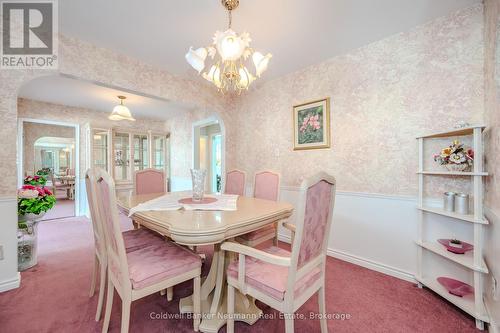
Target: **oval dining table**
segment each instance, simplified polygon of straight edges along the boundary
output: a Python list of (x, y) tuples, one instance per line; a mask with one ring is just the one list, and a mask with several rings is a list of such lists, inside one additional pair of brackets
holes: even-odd
[[(227, 240), (232, 240), (237, 236), (257, 230), (262, 227), (290, 217), (293, 211), (293, 206), (285, 202), (277, 202), (254, 198), (240, 196), (237, 200), (237, 209), (233, 211), (184, 210), (143, 211), (134, 213), (132, 217), (137, 224), (167, 237), (180, 244), (188, 246), (214, 245), (214, 252), (209, 273), (203, 281), (201, 288), (201, 305), (202, 317), (200, 328), (201, 332), (216, 333), (226, 322), (227, 305), (226, 300), (227, 294), (226, 269), (230, 261), (236, 260), (235, 256), (229, 253), (225, 254), (220, 249), (220, 244)], [(263, 313), (255, 304), (255, 300), (238, 292), (235, 295), (235, 319), (253, 325)], [(137, 195), (126, 192), (117, 194), (117, 205), (126, 215), (132, 207), (166, 194), (162, 193), (157, 194)], [(191, 296), (180, 299), (179, 308), (181, 313), (192, 313), (193, 309)]]

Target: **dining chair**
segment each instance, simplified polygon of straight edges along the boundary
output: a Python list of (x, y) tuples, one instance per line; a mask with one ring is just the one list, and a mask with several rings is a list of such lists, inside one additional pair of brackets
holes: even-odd
[[(102, 311), (106, 278), (107, 266), (107, 262), (104, 231), (103, 230), (102, 221), (97, 208), (97, 201), (95, 184), (96, 184), (96, 169), (90, 169), (86, 171), (85, 181), (90, 218), (91, 219), (94, 238), (94, 263), (89, 297), (92, 297), (95, 293), (96, 282), (99, 277), (99, 291), (98, 302), (95, 320), (99, 322)], [(152, 244), (163, 244), (164, 240), (155, 234), (144, 229), (132, 230), (123, 232), (123, 235), (126, 251), (129, 252), (140, 249)]]
[(102, 332), (108, 331), (115, 288), (122, 302), (121, 332), (125, 333), (129, 330), (131, 302), (189, 280), (193, 280), (193, 330), (198, 331), (201, 316), (200, 311), (200, 290), (201, 260), (199, 256), (180, 246), (170, 241), (165, 241), (160, 244), (153, 244), (130, 252), (126, 251), (125, 244), (119, 221), (114, 181), (106, 171), (98, 169), (96, 173), (96, 190), (98, 211), (101, 217), (105, 238), (107, 261), (107, 291), (106, 308)]
[[(278, 201), (279, 197), (280, 181), (280, 177), (279, 173), (267, 170), (258, 172), (254, 175), (254, 189), (253, 196), (256, 198), (274, 201)], [(237, 241), (245, 245), (253, 247), (273, 238), (273, 243), (276, 247), (278, 244), (278, 223), (269, 225), (265, 226), (255, 231), (237, 237)]]
[(139, 195), (140, 194), (163, 193), (166, 192), (166, 184), (165, 175), (163, 171), (156, 169), (151, 168), (147, 168), (147, 169), (136, 171), (134, 175), (134, 185), (135, 193)]
[(325, 294), (325, 271), (327, 244), (330, 232), (335, 195), (335, 178), (322, 172), (302, 182), (299, 206), (297, 212), (297, 226), (287, 225), (295, 235), (295, 240), (292, 245), (291, 252), (274, 246), (260, 250), (234, 242), (224, 242), (221, 246), (221, 250), (234, 252), (238, 254), (239, 259), (229, 264), (227, 271), (228, 294), (227, 301), (227, 333), (234, 332), (234, 317), (235, 288), (245, 295), (249, 295), (285, 314), (285, 332), (290, 333), (294, 331), (293, 313), (318, 292), (319, 314), (321, 333), (327, 333)]
[(56, 197), (58, 189), (59, 190), (61, 190), (65, 191), (66, 194), (68, 199), (70, 198), (69, 191), (71, 190), (71, 186), (68, 184), (64, 184), (61, 180), (56, 177), (55, 176), (53, 172), (51, 172), (50, 175), (52, 186), (52, 192)]
[(232, 194), (242, 196), (244, 196), (245, 192), (245, 187), (246, 173), (239, 170), (235, 169), (230, 171), (226, 174), (225, 185), (225, 189), (224, 193), (228, 194)]

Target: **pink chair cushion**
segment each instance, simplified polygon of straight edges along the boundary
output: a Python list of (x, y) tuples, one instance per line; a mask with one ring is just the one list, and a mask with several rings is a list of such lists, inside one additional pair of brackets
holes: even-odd
[(136, 194), (164, 193), (165, 191), (165, 181), (163, 172), (161, 172), (154, 170), (147, 170), (141, 171), (136, 173)]
[(245, 175), (243, 172), (237, 171), (230, 171), (226, 176), (225, 194), (232, 194), (236, 195), (243, 196), (245, 191)]
[(123, 236), (126, 252), (131, 252), (145, 247), (151, 245), (160, 245), (165, 243), (165, 240), (159, 235), (144, 229), (139, 229), (137, 230), (131, 230), (123, 232)]
[[(288, 274), (288, 267), (275, 265), (250, 257), (246, 256), (245, 267), (245, 282), (254, 288), (280, 301), (284, 299)], [(295, 298), (299, 296), (307, 287), (312, 285), (317, 280), (321, 277), (321, 270), (317, 267), (296, 282), (294, 290)], [(263, 250), (265, 252), (284, 257), (290, 257), (292, 253), (274, 246)], [(227, 272), (228, 276), (234, 279), (238, 279), (238, 261), (234, 261), (228, 267)]]
[(277, 201), (279, 192), (279, 175), (271, 172), (263, 172), (256, 174), (255, 179), (254, 197), (267, 200)]
[(328, 221), (329, 215), (332, 209), (331, 204), (331, 189), (333, 185), (325, 181), (321, 181), (307, 189), (307, 194), (305, 211), (303, 232), (298, 259), (298, 268), (299, 268), (306, 264), (309, 260), (314, 258), (321, 253), (322, 247), (325, 240), (325, 232)]
[(184, 248), (172, 242), (167, 241), (160, 245), (152, 245), (127, 253), (127, 258), (129, 269), (130, 279), (133, 289), (141, 289), (159, 282), (166, 279), (182, 274), (201, 267), (201, 259), (199, 255), (195, 254)]
[(240, 236), (242, 239), (250, 241), (264, 237), (270, 235), (275, 235), (275, 229), (274, 225), (267, 225), (257, 230)]

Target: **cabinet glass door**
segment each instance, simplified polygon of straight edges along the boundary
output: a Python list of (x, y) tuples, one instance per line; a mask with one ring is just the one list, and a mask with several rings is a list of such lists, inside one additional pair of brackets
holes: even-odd
[(166, 148), (165, 150), (166, 144), (166, 138), (165, 136), (161, 136), (153, 135), (153, 167), (157, 169), (165, 170)]
[(149, 162), (148, 135), (144, 134), (133, 134), (134, 156), (134, 171), (142, 170), (149, 167)]
[(108, 142), (109, 140), (107, 131), (97, 130), (93, 130), (92, 137), (92, 148), (93, 150), (92, 155), (93, 159), (92, 166), (101, 168), (109, 172), (108, 165)]
[(114, 155), (114, 177), (116, 181), (123, 181), (130, 180), (129, 176), (130, 160), (130, 150), (129, 133), (121, 133), (115, 132), (113, 137)]

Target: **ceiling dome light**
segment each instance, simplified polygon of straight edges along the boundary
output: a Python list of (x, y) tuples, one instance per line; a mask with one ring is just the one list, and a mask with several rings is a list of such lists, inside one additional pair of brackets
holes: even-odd
[[(232, 15), (232, 10), (236, 9), (239, 4), (239, 0), (221, 0), (224, 7), (228, 10), (229, 18), (228, 29), (223, 32), (217, 30), (214, 36), (212, 45), (205, 48), (199, 48), (195, 50), (191, 47), (185, 56), (188, 63), (204, 78), (215, 85), (222, 92), (231, 90), (240, 92), (248, 89), (251, 83), (265, 71), (272, 56), (271, 54), (264, 55), (259, 52), (255, 52), (250, 46), (251, 39), (249, 34), (245, 32), (239, 35), (231, 29)], [(251, 55), (256, 71), (253, 76), (244, 64)], [(218, 57), (208, 71), (201, 73), (204, 69), (207, 56), (214, 60), (217, 53)]]
[(109, 115), (108, 119), (116, 121), (123, 120), (135, 121), (135, 120), (132, 116), (130, 110), (125, 106), (123, 101), (127, 98), (124, 96), (117, 96), (120, 100), (120, 104), (114, 107), (113, 111), (112, 111), (111, 115)]

